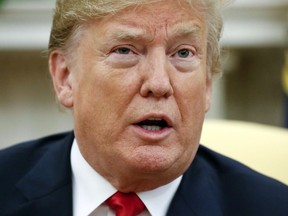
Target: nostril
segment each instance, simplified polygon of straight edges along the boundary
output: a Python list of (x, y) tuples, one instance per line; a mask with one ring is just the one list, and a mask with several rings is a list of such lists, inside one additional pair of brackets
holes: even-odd
[(151, 78), (150, 80), (146, 80), (142, 85), (140, 90), (140, 94), (144, 97), (158, 97), (156, 98), (164, 97), (168, 97), (174, 94), (174, 91), (171, 83), (169, 79), (160, 79), (162, 80), (157, 79), (153, 79)]

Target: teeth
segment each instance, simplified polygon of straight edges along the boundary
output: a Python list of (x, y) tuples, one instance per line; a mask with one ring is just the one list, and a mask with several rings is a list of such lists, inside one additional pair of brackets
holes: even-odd
[(153, 131), (161, 130), (162, 128), (159, 126), (152, 126), (148, 125), (145, 125), (141, 126), (141, 127), (146, 130)]
[(161, 118), (149, 118), (146, 120), (155, 121), (161, 121), (163, 119)]

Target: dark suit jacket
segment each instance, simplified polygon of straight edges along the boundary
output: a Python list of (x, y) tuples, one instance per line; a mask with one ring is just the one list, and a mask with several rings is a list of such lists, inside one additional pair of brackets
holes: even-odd
[[(288, 216), (288, 187), (278, 182), (263, 176), (253, 171), (237, 162), (220, 155), (200, 145), (198, 153), (192, 164), (185, 174), (168, 211), (168, 216), (284, 216)], [(22, 144), (0, 151), (0, 216), (72, 216), (72, 197), (70, 151), (71, 145), (74, 138), (73, 133), (65, 133)]]

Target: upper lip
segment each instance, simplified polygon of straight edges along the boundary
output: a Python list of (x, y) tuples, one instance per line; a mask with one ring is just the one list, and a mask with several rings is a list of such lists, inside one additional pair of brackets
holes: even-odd
[(146, 120), (164, 120), (167, 124), (168, 127), (173, 127), (173, 121), (169, 118), (170, 117), (164, 114), (147, 114), (145, 115), (144, 115), (140, 118), (136, 120), (134, 124), (135, 124), (135, 125), (140, 123)]

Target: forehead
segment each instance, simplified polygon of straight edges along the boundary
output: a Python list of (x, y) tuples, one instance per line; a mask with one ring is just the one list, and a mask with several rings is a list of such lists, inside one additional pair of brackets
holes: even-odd
[(133, 6), (128, 7), (111, 16), (104, 17), (100, 22), (97, 22), (97, 26), (103, 28), (109, 34), (110, 31), (114, 29), (118, 37), (126, 37), (125, 33), (127, 30), (135, 35), (145, 35), (148, 37), (149, 33), (157, 34), (157, 32), (163, 32), (164, 29), (167, 35), (172, 34), (172, 35), (183, 34), (198, 33), (206, 31), (205, 18), (204, 14), (199, 11), (196, 7), (193, 7), (185, 1), (171, 0), (166, 0), (164, 1), (158, 1), (141, 5)]
[(157, 22), (152, 24), (163, 25), (163, 22), (168, 21), (172, 21), (179, 18), (186, 19), (192, 19), (197, 17), (200, 18), (200, 14), (199, 9), (198, 11), (194, 5), (194, 7), (190, 4), (185, 1), (173, 0), (164, 0), (160, 1), (146, 3), (141, 5), (131, 6), (118, 12), (115, 17), (119, 19), (131, 19), (131, 18), (135, 19), (138, 17), (144, 18), (143, 22), (147, 21), (145, 20), (157, 19)]

